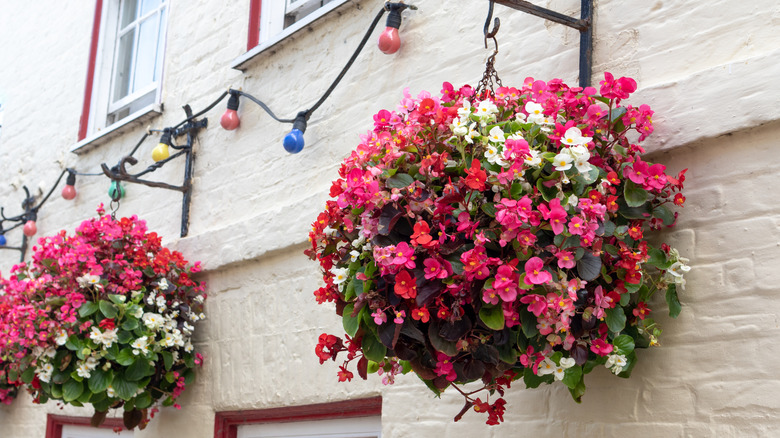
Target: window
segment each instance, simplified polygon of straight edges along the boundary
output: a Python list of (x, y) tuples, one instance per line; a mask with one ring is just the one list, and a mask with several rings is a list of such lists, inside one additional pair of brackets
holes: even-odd
[(216, 413), (215, 426), (215, 438), (301, 438), (305, 437), (336, 438), (381, 438), (381, 397), (366, 399), (344, 401), (302, 406), (276, 408), (248, 411), (222, 412)]
[(154, 111), (159, 112), (168, 10), (168, 0), (97, 0), (93, 28), (84, 104), (79, 132), (79, 140), (103, 135), (137, 118)]
[(238, 68), (246, 61), (254, 56), (279, 42), (347, 2), (346, 0), (250, 0), (250, 11), (247, 47), (248, 52), (234, 61), (232, 67)]
[(132, 431), (123, 430), (118, 434), (113, 431), (114, 428), (123, 428), (122, 420), (117, 418), (107, 418), (99, 429), (90, 426), (90, 418), (86, 417), (72, 417), (53, 415), (49, 414), (47, 417), (46, 438), (132, 438), (134, 435)]

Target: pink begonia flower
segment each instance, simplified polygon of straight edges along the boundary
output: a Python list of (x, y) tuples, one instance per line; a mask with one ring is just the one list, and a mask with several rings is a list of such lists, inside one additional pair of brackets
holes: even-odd
[(374, 321), (377, 325), (381, 325), (385, 322), (387, 321), (387, 317), (385, 313), (380, 309), (376, 309), (371, 315), (373, 317)]
[(559, 268), (566, 269), (570, 269), (575, 267), (576, 263), (574, 256), (570, 251), (560, 251), (555, 255), (558, 259), (557, 265), (558, 263)]
[(498, 304), (499, 300), (499, 297), (496, 290), (491, 288), (483, 290), (483, 300), (485, 303), (492, 304)]
[(528, 304), (528, 310), (538, 317), (548, 310), (548, 304), (546, 299), (540, 295), (530, 294), (531, 295), (526, 295), (520, 298), (520, 301), (525, 304)]
[(424, 274), (425, 278), (429, 280), (437, 278), (442, 279), (447, 278), (450, 274), (448, 267), (449, 263), (444, 261), (446, 265), (444, 265), (437, 259), (433, 257), (426, 259), (423, 263), (425, 267), (424, 270)]
[(436, 367), (434, 371), (440, 376), (446, 376), (446, 379), (451, 382), (457, 379), (457, 375), (454, 370), (454, 366), (450, 361), (450, 357), (443, 353), (437, 351), (437, 363)]
[(556, 235), (561, 234), (564, 230), (564, 226), (566, 223), (567, 214), (561, 205), (560, 199), (556, 198), (549, 202), (549, 207), (543, 204), (539, 205), (538, 209), (542, 214), (544, 219), (549, 221), (553, 231)]
[(596, 339), (592, 341), (591, 347), (591, 351), (596, 354), (601, 356), (605, 356), (613, 351), (613, 346), (602, 339)]
[(587, 232), (586, 228), (585, 223), (582, 218), (578, 216), (574, 216), (569, 222), (568, 227), (569, 233), (573, 235), (581, 235)]
[(395, 247), (394, 256), (392, 263), (395, 265), (399, 265), (404, 266), (409, 269), (414, 269), (415, 265), (414, 260), (414, 248), (409, 246), (407, 242), (401, 242)]
[(655, 164), (650, 166), (648, 170), (648, 174), (645, 182), (646, 188), (650, 188), (658, 190), (662, 190), (666, 184), (667, 180), (664, 172), (666, 167), (661, 164)]
[(642, 161), (638, 156), (636, 160), (632, 165), (630, 165), (624, 168), (623, 172), (623, 176), (626, 177), (636, 184), (640, 185), (644, 185), (646, 179), (649, 175), (649, 167), (646, 162)]
[(394, 321), (397, 324), (403, 324), (406, 313), (404, 310), (400, 310), (395, 312), (395, 316)]
[(544, 263), (540, 257), (531, 257), (526, 263), (524, 268), (526, 273), (525, 281), (529, 284), (546, 284), (552, 280), (552, 275), (548, 271), (544, 270)]

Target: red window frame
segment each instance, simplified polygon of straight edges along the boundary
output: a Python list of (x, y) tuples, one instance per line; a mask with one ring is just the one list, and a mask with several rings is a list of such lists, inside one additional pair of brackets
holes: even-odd
[[(47, 417), (46, 431), (45, 438), (62, 438), (63, 426), (67, 425), (86, 426), (91, 426), (91, 417), (73, 417), (48, 414)], [(116, 418), (106, 418), (100, 428), (107, 429), (113, 429), (119, 427), (124, 428), (122, 419)]]
[(86, 138), (88, 128), (93, 89), (97, 55), (100, 32), (102, 14), (103, 0), (96, 0), (89, 56), (84, 97), (79, 125), (78, 138), (78, 142)]
[(242, 425), (304, 421), (323, 420), (341, 418), (353, 418), (371, 416), (381, 416), (382, 400), (381, 396), (370, 398), (308, 405), (273, 408), (256, 410), (217, 412), (215, 416), (215, 425), (214, 438), (237, 438), (238, 427)]
[(247, 52), (259, 44), (259, 29), (262, 5), (262, 0), (250, 0), (249, 26), (247, 44)]

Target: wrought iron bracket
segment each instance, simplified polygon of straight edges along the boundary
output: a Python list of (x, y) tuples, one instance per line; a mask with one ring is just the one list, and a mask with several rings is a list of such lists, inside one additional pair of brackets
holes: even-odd
[[(104, 163), (100, 165), (103, 173), (113, 181), (119, 181), (182, 192), (181, 238), (188, 235), (194, 159), (193, 143), (199, 130), (207, 127), (208, 123), (207, 117), (200, 120), (194, 120), (190, 105), (183, 106), (188, 121), (181, 126), (170, 131), (173, 138), (186, 136), (186, 145), (170, 145), (175, 149), (180, 151), (167, 158), (151, 165), (144, 171), (134, 174), (129, 173), (126, 168), (126, 164), (135, 165), (139, 161), (131, 155), (125, 156), (114, 166), (110, 168)], [(184, 178), (182, 185), (174, 185), (162, 182), (140, 179), (141, 176), (155, 171), (174, 159), (183, 155), (185, 159)]]
[[(9, 217), (5, 216), (4, 208), (0, 207), (0, 234), (4, 235), (7, 232), (22, 226), (29, 220), (36, 220), (38, 210), (48, 198), (54, 188), (49, 193), (36, 207), (35, 202), (35, 197), (31, 195), (27, 186), (22, 186), (25, 193), (25, 198), (22, 203), (23, 213), (17, 216)], [(20, 252), (20, 262), (24, 262), (25, 257), (28, 246), (28, 238), (26, 234), (22, 234), (22, 242), (20, 246), (15, 247), (4, 245), (0, 246), (0, 249), (11, 250), (15, 250)], [(16, 224), (6, 229), (3, 225), (4, 222), (12, 222)], [(59, 183), (59, 178), (55, 186)]]
[(580, 32), (579, 80), (579, 86), (584, 87), (591, 86), (593, 42), (593, 0), (581, 0), (581, 9), (580, 18), (578, 19), (538, 6), (534, 5), (527, 1), (523, 0), (488, 0), (532, 15), (534, 15), (575, 29)]

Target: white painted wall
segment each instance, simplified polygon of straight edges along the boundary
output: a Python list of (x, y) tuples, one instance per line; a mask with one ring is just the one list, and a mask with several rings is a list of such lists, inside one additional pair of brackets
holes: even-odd
[[(600, 369), (587, 377), (588, 391), (582, 405), (574, 404), (562, 386), (525, 391), (519, 382), (511, 389), (505, 424), (488, 429), (482, 416), (471, 414), (458, 423), (451, 422), (463, 399), (452, 393), (436, 401), (413, 375), (400, 378), (395, 386), (383, 387), (376, 377), (367, 382), (337, 383), (335, 364), (320, 366), (312, 350), (321, 331), (338, 332), (341, 324), (330, 307), (316, 305), (311, 292), (318, 287), (317, 266), (302, 255), (309, 225), (323, 205), (341, 159), (356, 143), (378, 109), (395, 107), (404, 87), (437, 92), (445, 79), (456, 85), (479, 80), (486, 56), (481, 33), (488, 2), (473, 0), (409, 0), (421, 9), (404, 15), (401, 52), (388, 57), (369, 45), (332, 96), (310, 120), (303, 153), (289, 156), (280, 145), (289, 125), (276, 124), (255, 105), (241, 102), (242, 127), (230, 133), (217, 126), (224, 105), (208, 114), (212, 126), (199, 135), (189, 238), (178, 239), (180, 194), (131, 185), (119, 213), (137, 214), (191, 260), (203, 260), (209, 285), (208, 320), (199, 326), (198, 345), (206, 355), (206, 365), (182, 400), (183, 410), (164, 409), (138, 437), (213, 437), (214, 411), (275, 407), (383, 395), (383, 436), (650, 436), (780, 436), (780, 381), (773, 365), (779, 361), (780, 191), (773, 189), (780, 171), (780, 94), (775, 86), (780, 74), (780, 4), (773, 0), (733, 1), (597, 0), (595, 23), (594, 80), (604, 71), (636, 77), (640, 88), (630, 102), (650, 104), (656, 112), (656, 132), (647, 140), (652, 157), (675, 171), (688, 167), (687, 204), (677, 228), (665, 236), (691, 258), (692, 268), (679, 320), (655, 315), (665, 329), (660, 348), (642, 352), (631, 380), (617, 379)], [(77, 140), (94, 2), (41, 0), (34, 3), (0, 0), (0, 94), (5, 112), (0, 145), (0, 204), (15, 215), (22, 198), (21, 185), (49, 187), (64, 166), (95, 172), (102, 161), (113, 165), (143, 134), (139, 128), (79, 157), (67, 152)], [(280, 115), (288, 117), (314, 102), (337, 74), (383, 1), (356, 0), (253, 60), (243, 74), (228, 65), (245, 51), (248, 2), (172, 1), (163, 89), (164, 114), (151, 123), (156, 127), (169, 126), (183, 119), (182, 104), (201, 109), (229, 86), (238, 87), (266, 101)], [(497, 67), (505, 85), (518, 84), (527, 76), (577, 83), (578, 34), (572, 30), (496, 5), (501, 22)], [(92, 214), (98, 202), (108, 202), (105, 178), (80, 178), (78, 199), (69, 203), (56, 196), (41, 211), (38, 227), (42, 235), (70, 229)], [(46, 413), (92, 415), (85, 409), (33, 405), (25, 394), (10, 407), (0, 407), (0, 437), (44, 436)], [(536, 4), (576, 15), (578, 0), (548, 0)], [(184, 170), (174, 162), (153, 176), (178, 183)], [(0, 250), (0, 271), (7, 273), (18, 254)], [(148, 141), (138, 154), (144, 167), (156, 142)], [(18, 242), (20, 232), (8, 235), (10, 245)]]

